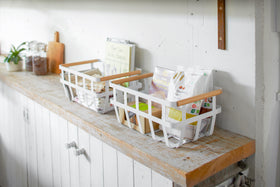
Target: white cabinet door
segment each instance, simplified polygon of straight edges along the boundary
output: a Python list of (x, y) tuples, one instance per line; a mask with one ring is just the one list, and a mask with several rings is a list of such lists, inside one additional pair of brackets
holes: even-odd
[(151, 172), (153, 171), (149, 168), (136, 161), (134, 161), (134, 173), (135, 187), (140, 187), (144, 186), (147, 187), (151, 187), (152, 185), (152, 177)]
[(8, 108), (8, 101), (6, 91), (7, 89), (3, 83), (1, 83), (1, 96), (0, 100), (1, 104), (1, 112), (0, 110), (1, 120), (2, 118), (0, 125), (0, 174), (1, 172), (0, 179), (0, 185), (3, 186), (7, 186), (8, 184), (8, 177), (10, 173), (8, 163), (9, 156), (8, 155), (9, 140), (8, 123), (8, 113), (10, 112)]
[(58, 116), (55, 114), (51, 112), (50, 113), (50, 120), (51, 136), (52, 154), (52, 166), (53, 182), (53, 186), (56, 187), (60, 187), (61, 185), (61, 165), (60, 148), (61, 148), (60, 143), (61, 145), (60, 138), (60, 130), (58, 122)]
[(0, 185), (4, 186), (23, 187), (27, 186), (26, 169), (26, 152), (25, 131), (23, 111), (23, 107), (24, 97), (20, 94), (2, 83), (1, 82), (0, 91), (0, 129)]
[(70, 181), (71, 183), (70, 175), (69, 156), (69, 152), (66, 147), (66, 145), (68, 142), (68, 124), (66, 120), (60, 117), (58, 117), (58, 124), (60, 132), (60, 149), (61, 167), (61, 186), (64, 187), (70, 187)]
[(35, 116), (37, 115), (37, 111), (35, 111), (35, 103), (31, 99), (27, 99), (26, 108), (26, 131), (27, 151), (27, 157), (28, 177), (28, 186), (31, 187), (36, 187), (39, 185), (38, 178), (38, 171), (37, 152), (37, 131), (36, 129), (37, 127), (35, 123)]
[(111, 187), (140, 187), (144, 186), (157, 187), (173, 187), (173, 182), (165, 177), (156, 172), (140, 163), (127, 156), (113, 148), (108, 144), (104, 143), (92, 136), (90, 138), (90, 142), (91, 174), (91, 183), (92, 187), (106, 186)]
[(173, 187), (173, 182), (165, 177), (154, 171), (152, 171), (152, 187)]
[(0, 128), (0, 143), (1, 147), (0, 151), (1, 165), (1, 176), (0, 174), (1, 180), (1, 185), (3, 186), (7, 186), (11, 183), (11, 179), (10, 175), (12, 174), (12, 171), (10, 166), (11, 162), (11, 158), (10, 151), (12, 147), (11, 140), (11, 130), (9, 126), (9, 113), (12, 113), (11, 109), (9, 106), (9, 102), (10, 98), (8, 99), (9, 90), (8, 87), (3, 84), (2, 87), (1, 107), (2, 109), (1, 116), (2, 120)]
[(52, 183), (52, 152), (51, 141), (50, 124), (49, 111), (40, 105), (36, 103), (34, 103), (34, 109), (36, 112), (35, 116), (35, 120), (37, 143), (37, 152), (38, 174), (38, 182), (40, 187), (49, 187)]
[[(77, 147), (76, 147), (69, 147), (68, 151), (69, 155), (69, 161), (70, 179), (70, 185), (71, 187), (75, 187), (79, 186), (79, 161), (76, 155), (74, 154)], [(77, 126), (74, 125), (68, 122), (68, 142), (66, 143), (75, 143), (76, 145), (77, 146), (78, 144), (78, 133)]]
[(118, 182), (119, 186), (124, 187), (129, 187), (133, 186), (134, 182), (134, 178), (133, 163), (133, 159), (125, 155), (120, 152), (117, 152), (118, 164)]
[(15, 182), (13, 186), (18, 187), (23, 187), (27, 186), (27, 180), (26, 176), (27, 176), (26, 155), (26, 134), (25, 129), (26, 131), (25, 125), (24, 106), (24, 102), (28, 99), (21, 94), (17, 92), (12, 92), (14, 93), (13, 97), (14, 97), (12, 114), (13, 122), (12, 124), (13, 128), (13, 133), (12, 131), (14, 141), (13, 154), (12, 152), (13, 158), (14, 171), (14, 175), (11, 179)]
[[(52, 156), (53, 186), (57, 186), (68, 187), (70, 186), (75, 187), (79, 186), (84, 187), (90, 186), (91, 182), (91, 173), (90, 166), (91, 168), (90, 149), (90, 143), (89, 134), (82, 130), (77, 128), (76, 126), (68, 122), (56, 114), (50, 111), (51, 144), (52, 146)], [(66, 145), (75, 142), (76, 147), (70, 147), (67, 149)]]
[(101, 186), (102, 187), (104, 186), (103, 173), (103, 143), (99, 140), (92, 136), (90, 136), (90, 149), (91, 167), (91, 187), (97, 187)]
[(56, 187), (69, 187), (71, 179), (70, 178), (69, 156), (69, 153), (65, 146), (68, 141), (68, 126), (67, 121), (50, 111), (51, 136), (52, 153), (53, 181), (53, 186)]
[(90, 181), (91, 172), (90, 168), (91, 164), (90, 145), (90, 137), (88, 133), (81, 129), (78, 129), (78, 150), (77, 155), (79, 151), (84, 151), (84, 153), (77, 156), (79, 160), (79, 186), (84, 187), (90, 187)]
[(118, 185), (118, 170), (117, 155), (117, 151), (110, 146), (104, 143), (103, 146), (103, 153), (104, 177), (104, 187), (117, 187)]
[(4, 89), (4, 85), (1, 81), (0, 84), (0, 116), (1, 120), (0, 127), (0, 174), (1, 172), (0, 179), (0, 186), (4, 186), (5, 185), (6, 173), (4, 167), (5, 169), (5, 158), (4, 153), (5, 155), (4, 146), (4, 139), (5, 133), (4, 129), (5, 125), (5, 115), (6, 111), (5, 106), (5, 100), (3, 91)]
[[(50, 111), (50, 124), (51, 134), (52, 156), (52, 166), (53, 182), (53, 186), (57, 186), (68, 187), (70, 186), (75, 187), (79, 186), (84, 187), (90, 186), (91, 182), (90, 174), (91, 161), (89, 153), (90, 153), (90, 143), (89, 134), (73, 125), (62, 118), (56, 114)], [(67, 149), (66, 145), (75, 142), (76, 147), (70, 147)]]

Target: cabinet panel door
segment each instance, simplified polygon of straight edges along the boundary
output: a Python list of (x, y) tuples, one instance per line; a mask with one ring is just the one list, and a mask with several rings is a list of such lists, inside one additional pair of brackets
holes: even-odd
[(7, 150), (9, 134), (8, 133), (8, 112), (9, 114), (8, 107), (8, 103), (6, 91), (7, 88), (6, 88), (5, 84), (1, 83), (2, 90), (1, 88), (2, 95), (0, 99), (1, 103), (1, 113), (0, 113), (2, 121), (1, 120), (0, 127), (0, 147), (1, 145), (0, 154), (0, 170), (1, 174), (0, 177), (0, 181), (2, 186), (7, 186), (8, 180), (8, 173), (9, 175), (8, 166), (8, 154)]
[[(71, 187), (75, 187), (79, 186), (79, 165), (78, 158), (79, 157), (75, 156), (74, 152), (76, 148), (71, 148), (68, 150), (69, 156), (69, 163), (70, 169), (69, 167), (70, 173), (70, 185)], [(78, 133), (77, 126), (74, 125), (69, 122), (68, 123), (68, 143), (75, 142), (78, 146)]]
[(103, 143), (99, 140), (92, 136), (90, 138), (90, 148), (91, 166), (91, 186), (94, 187), (101, 187), (104, 185), (103, 178)]
[(65, 146), (68, 141), (68, 124), (66, 120), (60, 117), (58, 119), (58, 125), (60, 132), (60, 146), (61, 164), (61, 183), (62, 187), (69, 187), (70, 185), (70, 176), (69, 157), (69, 152), (66, 148)]
[(52, 112), (50, 112), (50, 120), (51, 134), (52, 156), (52, 166), (53, 182), (53, 186), (56, 187), (69, 187), (70, 185), (70, 177), (69, 158), (69, 153), (65, 146), (65, 145), (68, 141), (68, 126), (67, 121), (56, 114)]
[(135, 187), (140, 187), (144, 186), (146, 187), (150, 187), (152, 186), (151, 179), (151, 169), (136, 161), (134, 161), (134, 177)]
[(13, 131), (14, 127), (13, 120), (11, 114), (13, 113), (12, 102), (12, 91), (8, 86), (4, 86), (4, 95), (5, 101), (4, 105), (5, 115), (3, 130), (3, 145), (4, 165), (4, 171), (6, 175), (4, 179), (4, 184), (5, 182), (6, 186), (10, 186), (14, 185), (12, 180), (12, 176), (14, 172), (13, 151), (14, 147), (13, 142), (14, 144), (14, 140)]
[(14, 180), (14, 185), (12, 186), (19, 187), (26, 187), (27, 185), (27, 180), (26, 153), (26, 142), (25, 121), (23, 113), (24, 109), (24, 102), (28, 99), (21, 94), (15, 91), (14, 92), (14, 97), (12, 116), (14, 120), (13, 124), (10, 125), (13, 126), (13, 136), (11, 136), (14, 140), (13, 154), (14, 174), (12, 177), (13, 182)]
[(154, 171), (152, 171), (152, 187), (173, 187), (173, 182), (165, 177)]
[(120, 152), (117, 152), (118, 160), (118, 175), (119, 187), (132, 187), (133, 185), (134, 178), (133, 163), (133, 159), (125, 155)]
[(5, 158), (4, 153), (5, 155), (4, 146), (4, 139), (5, 133), (4, 129), (5, 125), (5, 100), (3, 91), (4, 89), (4, 85), (1, 81), (0, 84), (0, 118), (2, 119), (0, 125), (0, 174), (1, 172), (0, 179), (0, 185), (3, 186), (5, 185), (6, 172), (5, 171)]
[(79, 139), (78, 145), (79, 149), (83, 149), (85, 150), (85, 154), (82, 154), (78, 156), (79, 162), (79, 173), (80, 187), (90, 187), (90, 167), (91, 163), (90, 152), (90, 137), (88, 133), (81, 129), (78, 129)]
[(103, 156), (104, 174), (104, 187), (117, 187), (118, 185), (118, 180), (117, 157), (117, 152), (115, 149), (104, 143), (103, 144)]
[(12, 180), (12, 176), (15, 170), (13, 162), (13, 158), (14, 152), (13, 154), (14, 146), (14, 139), (15, 137), (13, 135), (14, 127), (14, 123), (13, 119), (11, 115), (14, 111), (13, 110), (12, 102), (13, 98), (12, 90), (8, 87), (6, 87), (5, 92), (6, 95), (5, 96), (7, 100), (7, 104), (6, 107), (7, 112), (6, 115), (7, 115), (6, 132), (8, 136), (5, 145), (6, 149), (5, 151), (7, 155), (6, 159), (7, 163), (7, 170), (6, 170), (8, 175), (7, 180), (7, 185), (10, 186), (14, 185)]
[(49, 112), (47, 109), (36, 103), (35, 104), (35, 108), (36, 114), (35, 119), (37, 134), (37, 145), (38, 165), (38, 174), (39, 186), (42, 187), (47, 187), (52, 185), (52, 151), (51, 144), (50, 123)]
[(39, 185), (38, 182), (38, 174), (37, 167), (38, 169), (37, 162), (37, 141), (36, 132), (35, 115), (36, 115), (34, 106), (35, 104), (31, 99), (27, 99), (27, 115), (26, 126), (27, 134), (26, 132), (27, 146), (27, 156), (28, 176), (28, 183), (29, 187), (36, 187)]
[(5, 85), (6, 84), (1, 83), (0, 100), (0, 114), (1, 118), (0, 127), (0, 180), (0, 185), (5, 186), (15, 186), (13, 187), (23, 186), (23, 187), (27, 186), (26, 169), (26, 153), (25, 130), (23, 112), (24, 97), (17, 92)]
[(53, 186), (56, 187), (61, 187), (61, 165), (60, 148), (61, 150), (60, 143), (60, 130), (58, 115), (57, 115), (52, 112), (50, 112), (50, 122), (51, 136), (52, 154), (52, 166), (53, 182)]

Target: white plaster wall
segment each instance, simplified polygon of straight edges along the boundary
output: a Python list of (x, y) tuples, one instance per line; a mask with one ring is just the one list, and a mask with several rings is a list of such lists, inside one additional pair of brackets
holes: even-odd
[(264, 119), (263, 127), (264, 133), (263, 141), (264, 151), (264, 176), (265, 186), (280, 186), (280, 178), (279, 180), (280, 172), (280, 118), (280, 102), (276, 100), (276, 92), (280, 91), (280, 33), (275, 32), (275, 9), (273, 0), (264, 1), (264, 60), (263, 64), (264, 72)]
[(223, 113), (219, 116), (218, 125), (223, 128), (254, 138), (255, 134), (254, 112), (255, 64), (254, 11), (254, 0), (227, 1), (227, 44), (228, 51), (217, 50), (216, 0), (204, 0), (146, 1), (135, 0), (129, 1), (74, 1), (62, 1), (50, 2), (25, 0), (18, 2), (0, 2), (0, 41), (3, 52), (7, 51), (11, 43), (17, 43), (27, 40), (40, 40), (45, 42), (52, 40), (53, 32), (57, 29), (61, 34), (61, 40), (66, 46), (66, 62), (71, 62), (103, 56), (105, 47), (104, 42), (107, 36), (129, 39), (137, 44), (136, 59), (136, 65), (147, 71), (152, 71), (156, 65), (171, 67), (175, 64), (190, 66), (198, 65), (218, 70), (215, 76), (216, 84), (225, 90), (219, 100), (223, 107)]
[(218, 126), (255, 139), (256, 128), (255, 117), (255, 41), (255, 0), (243, 0), (227, 1), (227, 51), (217, 50), (217, 0), (175, 0), (171, 1), (163, 0), (159, 1), (155, 0), (116, 0), (102, 1), (98, 0), (88, 1), (62, 1), (22, 0), (20, 1), (0, 1), (0, 43), (2, 52), (7, 52), (11, 43), (18, 44), (22, 41), (31, 40), (38, 40), (46, 42), (52, 39), (53, 33), (56, 29), (60, 32), (61, 40), (66, 45), (66, 62), (71, 62), (103, 57), (105, 47), (104, 43), (107, 36), (129, 39), (137, 44), (136, 57), (136, 65), (147, 71), (152, 71), (156, 65), (171, 67), (175, 64), (187, 66), (199, 65), (203, 67), (216, 69), (215, 78), (216, 85), (223, 88), (224, 92), (219, 101), (223, 108), (222, 114), (218, 118), (217, 122)]
[(279, 124), (280, 126), (280, 106), (279, 101), (276, 101), (276, 94), (280, 89), (280, 58), (279, 54), (280, 50), (280, 33), (274, 32), (276, 27), (275, 22), (276, 11), (279, 11), (274, 4), (276, 0), (257, 0), (255, 6), (256, 4), (256, 113), (257, 111), (256, 120), (256, 141), (257, 145), (256, 148), (256, 186), (280, 186), (280, 177), (279, 179), (280, 171), (280, 141), (279, 137), (280, 131)]
[(256, 87), (255, 91), (256, 95), (255, 97), (256, 111), (256, 144), (255, 165), (255, 171), (256, 186), (264, 186), (264, 145), (263, 139), (264, 135), (264, 108), (264, 60), (263, 56), (264, 52), (264, 0), (255, 0), (255, 27), (256, 33), (255, 31), (256, 43)]

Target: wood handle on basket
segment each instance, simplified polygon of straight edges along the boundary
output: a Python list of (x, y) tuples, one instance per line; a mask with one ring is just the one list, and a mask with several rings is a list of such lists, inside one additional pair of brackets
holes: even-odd
[(219, 95), (222, 93), (222, 89), (217, 89), (219, 90), (216, 90), (206, 93), (192, 97), (178, 101), (177, 100), (177, 105), (178, 107), (183, 105), (191, 103), (197, 101), (207, 98)]
[(148, 74), (144, 74), (137, 76), (135, 76), (127, 78), (117, 80), (113, 81), (112, 82), (112, 83), (117, 84), (121, 84), (125, 82), (129, 82), (137, 80), (146, 78), (154, 76), (153, 75), (153, 73), (146, 73)]
[(98, 59), (94, 59), (92, 60), (84, 61), (71, 63), (65, 64), (61, 64), (61, 66), (65, 67), (69, 67), (79, 65), (91, 63), (97, 62), (100, 60)]
[(141, 70), (137, 70), (135, 71), (127, 72), (114, 75), (107, 76), (100, 78), (100, 81), (106, 81), (118, 78), (129, 76), (139, 74), (141, 74)]

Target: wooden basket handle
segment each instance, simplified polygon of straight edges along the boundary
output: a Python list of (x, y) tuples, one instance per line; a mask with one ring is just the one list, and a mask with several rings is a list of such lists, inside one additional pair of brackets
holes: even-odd
[(219, 90), (215, 90), (210, 92), (195, 96), (188, 98), (178, 101), (177, 100), (177, 105), (178, 107), (184, 105), (197, 101), (211, 97), (216, 96), (222, 94), (222, 89), (217, 89)]
[(112, 81), (112, 83), (117, 84), (121, 84), (127, 82), (129, 82), (142, 79), (150, 77), (154, 76), (153, 75), (153, 73), (146, 73), (148, 74), (144, 74), (140, 75), (127, 78), (125, 78), (117, 80)]
[(63, 64), (60, 65), (64, 67), (69, 67), (79, 65), (92, 63), (101, 61), (98, 59), (94, 59), (92, 60), (84, 61), (71, 63)]
[(135, 71), (128, 72), (112, 75), (111, 75), (100, 78), (100, 81), (106, 81), (118, 78), (129, 76), (139, 74), (141, 74), (142, 71), (141, 70), (137, 70)]

